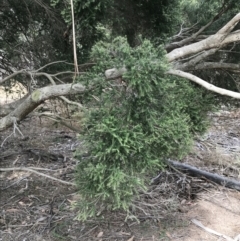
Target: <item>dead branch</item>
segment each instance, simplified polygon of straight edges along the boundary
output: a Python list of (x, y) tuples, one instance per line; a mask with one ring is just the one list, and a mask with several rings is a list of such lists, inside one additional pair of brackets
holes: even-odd
[(191, 176), (204, 177), (212, 181), (213, 182), (226, 187), (228, 188), (235, 189), (239, 191), (240, 191), (240, 182), (238, 181), (227, 178), (214, 173), (210, 173), (206, 171), (201, 170), (195, 167), (186, 164), (171, 160), (168, 160), (167, 163), (169, 165), (186, 172)]
[[(197, 69), (195, 67), (198, 63), (202, 61), (208, 57), (214, 54), (219, 49), (215, 48), (214, 48), (209, 50), (201, 52), (195, 56), (190, 56), (189, 58), (185, 59), (182, 60), (187, 62), (183, 63), (177, 63), (172, 67), (175, 69), (186, 71), (185, 70)], [(186, 61), (187, 59), (188, 61)]]
[(9, 171), (26, 171), (31, 172), (44, 177), (48, 178), (53, 180), (67, 185), (75, 186), (77, 185), (71, 182), (64, 181), (62, 180), (48, 175), (37, 171), (32, 169), (33, 168), (18, 167), (14, 167), (12, 168), (0, 168), (0, 171), (4, 172)]
[(239, 13), (234, 17), (223, 27), (216, 33), (218, 34), (229, 34), (234, 28), (238, 23), (240, 20), (240, 13)]
[(122, 76), (127, 70), (125, 67), (121, 67), (123, 68), (117, 69), (118, 68), (109, 69), (105, 71), (105, 76), (107, 80), (113, 80), (118, 78)]
[[(63, 96), (58, 97), (63, 100), (65, 102), (69, 104), (78, 106), (79, 108), (83, 108), (83, 106), (79, 103), (72, 101), (71, 101), (67, 98)], [(37, 75), (42, 75), (46, 77), (50, 82), (52, 85), (56, 85), (56, 83), (53, 78), (54, 75), (52, 75), (45, 73), (37, 73)]]
[(206, 89), (219, 94), (221, 95), (225, 95), (233, 98), (240, 99), (240, 93), (232, 91), (227, 90), (222, 88), (220, 88), (211, 84), (192, 74), (178, 70), (171, 69), (166, 73), (169, 74), (174, 75), (188, 79), (200, 85)]
[(213, 17), (211, 21), (209, 21), (206, 25), (201, 28), (195, 33), (191, 36), (182, 40), (182, 41), (170, 43), (171, 44), (166, 45), (165, 49), (169, 52), (176, 48), (179, 48), (196, 40), (200, 34), (210, 26), (217, 20), (229, 9), (230, 5), (229, 6), (225, 6), (226, 3), (223, 3), (223, 5), (218, 13)]
[(27, 70), (23, 69), (22, 70), (14, 72), (14, 73), (6, 77), (1, 80), (0, 79), (0, 83), (3, 83), (8, 80), (13, 78), (15, 76), (19, 74), (26, 73), (26, 71)]
[(238, 42), (240, 38), (240, 31), (236, 31), (232, 33), (230, 33), (236, 25), (240, 20), (240, 13), (233, 18), (222, 28), (215, 34), (203, 40), (196, 43), (190, 44), (186, 46), (178, 48), (175, 49), (166, 55), (169, 62), (172, 62), (189, 55), (198, 53), (209, 49), (222, 47), (229, 43), (236, 42)]
[(215, 235), (222, 238), (226, 239), (228, 241), (240, 241), (240, 234), (238, 235), (233, 239), (230, 237), (223, 234), (217, 232), (209, 228), (204, 226), (201, 222), (195, 219), (190, 220), (197, 226), (201, 228), (207, 232)]
[(15, 109), (6, 116), (1, 119), (0, 120), (0, 131), (2, 131), (9, 127), (13, 124), (13, 120), (16, 119), (17, 122), (22, 120), (39, 105), (49, 98), (65, 95), (80, 93), (82, 93), (85, 91), (85, 87), (83, 85), (79, 84), (63, 84), (61, 85), (49, 86), (41, 88), (36, 90), (30, 95)]

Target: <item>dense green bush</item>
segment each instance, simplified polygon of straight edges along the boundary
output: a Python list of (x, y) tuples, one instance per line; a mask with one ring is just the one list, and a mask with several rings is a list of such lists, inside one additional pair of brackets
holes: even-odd
[[(192, 132), (202, 125), (205, 115), (199, 115), (202, 111), (203, 95), (199, 90), (184, 80), (171, 78), (165, 75), (168, 66), (165, 57), (165, 52), (162, 47), (155, 48), (149, 40), (144, 40), (141, 45), (136, 48), (131, 48), (124, 37), (119, 37), (109, 43), (100, 42), (93, 47), (91, 56), (97, 63), (89, 73), (82, 76), (79, 80), (91, 88), (84, 98), (87, 109), (85, 117), (84, 130), (81, 136), (83, 147), (76, 156), (80, 159), (76, 174), (76, 181), (81, 195), (79, 218), (85, 219), (98, 213), (97, 207), (104, 206), (113, 209), (121, 209), (128, 210), (129, 206), (140, 190), (146, 188), (147, 183), (145, 179), (146, 174), (163, 168), (165, 159), (171, 157), (180, 157), (188, 152), (192, 139)], [(111, 68), (119, 68), (125, 66), (127, 70), (120, 81), (107, 81), (104, 76), (104, 70)], [(89, 153), (88, 157), (83, 158), (85, 152)]]

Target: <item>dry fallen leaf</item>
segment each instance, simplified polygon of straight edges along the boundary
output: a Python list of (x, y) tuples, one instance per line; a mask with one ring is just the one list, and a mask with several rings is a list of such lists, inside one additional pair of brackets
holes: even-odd
[(166, 231), (166, 236), (170, 239), (172, 239), (172, 236), (167, 232)]
[(98, 233), (97, 238), (99, 238), (103, 236), (103, 232), (102, 231)]
[(19, 212), (20, 210), (19, 209), (11, 208), (12, 209), (7, 209), (6, 212), (11, 212), (9, 213), (15, 212)]
[(134, 240), (134, 236), (131, 237), (131, 238), (126, 241), (133, 241)]
[(41, 217), (37, 219), (36, 222), (37, 223), (43, 221), (47, 219), (47, 217)]

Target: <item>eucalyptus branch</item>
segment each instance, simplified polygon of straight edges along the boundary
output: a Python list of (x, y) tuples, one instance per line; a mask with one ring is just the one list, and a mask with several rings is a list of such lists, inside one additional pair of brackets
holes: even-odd
[(169, 74), (174, 75), (188, 79), (200, 85), (206, 89), (219, 94), (228, 96), (233, 98), (240, 99), (240, 93), (232, 91), (227, 90), (222, 88), (220, 88), (209, 83), (194, 75), (189, 73), (184, 72), (180, 70), (174, 70), (172, 69), (167, 72), (167, 74)]
[[(219, 12), (204, 26), (202, 27), (195, 33), (189, 37), (182, 40), (182, 41), (170, 43), (171, 44), (166, 45), (166, 50), (170, 51), (174, 49), (175, 48), (179, 48), (185, 45), (190, 43), (195, 40), (196, 40), (197, 37), (210, 26), (218, 19), (228, 10), (229, 6), (226, 7), (224, 2), (223, 5)], [(224, 29), (222, 30), (223, 32), (225, 31)], [(221, 31), (219, 31), (219, 35), (221, 32)]]
[(22, 69), (22, 70), (14, 72), (14, 73), (6, 77), (1, 80), (0, 79), (0, 84), (3, 83), (8, 80), (13, 78), (15, 76), (23, 73), (27, 73), (25, 69)]

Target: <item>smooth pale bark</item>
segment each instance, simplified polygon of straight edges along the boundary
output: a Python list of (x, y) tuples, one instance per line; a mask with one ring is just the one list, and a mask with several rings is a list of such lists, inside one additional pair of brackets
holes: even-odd
[(35, 108), (46, 100), (51, 98), (60, 96), (73, 94), (82, 93), (85, 91), (85, 87), (83, 85), (79, 84), (63, 84), (61, 85), (49, 86), (41, 88), (36, 90), (31, 94), (24, 100), (11, 112), (6, 116), (1, 119), (0, 120), (0, 131), (2, 131), (13, 125), (13, 123), (20, 121), (25, 118), (28, 114), (32, 112)]
[(167, 54), (167, 58), (169, 62), (177, 61), (181, 58), (185, 58), (187, 56), (196, 54), (201, 52), (205, 50), (208, 50), (214, 48), (220, 48), (229, 43), (236, 42), (240, 41), (240, 31), (237, 31), (230, 33), (240, 20), (240, 13), (233, 18), (223, 27), (214, 35), (211, 36), (203, 40), (196, 43), (190, 44), (189, 45), (174, 49), (174, 50)]
[[(200, 53), (203, 51), (215, 48), (218, 48), (222, 46), (223, 44), (223, 40), (227, 37), (223, 34), (217, 34), (209, 37), (208, 38), (196, 43), (191, 44), (180, 48), (175, 49), (166, 55), (167, 58), (169, 62), (170, 63), (174, 61), (176, 61), (182, 58), (184, 58), (190, 55), (192, 55)], [(240, 32), (239, 34), (239, 39), (240, 37)], [(225, 44), (228, 42), (224, 43)]]
[(0, 84), (1, 84), (10, 79), (13, 79), (13, 77), (19, 74), (25, 73), (27, 71), (23, 69), (22, 70), (14, 72), (14, 73), (8, 76), (7, 77), (0, 80)]
[(211, 84), (192, 74), (184, 72), (180, 70), (176, 70), (172, 69), (167, 72), (167, 74), (175, 75), (187, 79), (188, 79), (200, 85), (206, 89), (222, 95), (225, 95), (236, 99), (240, 99), (240, 93), (231, 91), (221, 88), (215, 86)]
[(0, 107), (0, 117), (3, 117), (7, 115), (21, 104), (29, 95), (27, 95), (22, 98), (10, 103), (6, 104), (4, 104), (4, 105)]
[(202, 60), (210, 56), (211, 55), (212, 55), (219, 49), (214, 48), (212, 49), (211, 49), (207, 51), (202, 52), (199, 54), (193, 57), (188, 61), (184, 63), (178, 63), (178, 62), (173, 65), (172, 64), (173, 69), (186, 70), (190, 70), (188, 69), (192, 70), (196, 68), (194, 67), (200, 62), (202, 62)]
[(123, 67), (119, 69), (115, 68), (109, 69), (105, 71), (105, 76), (107, 80), (111, 80), (116, 79), (120, 77), (127, 71), (125, 67)]
[[(193, 34), (189, 37), (185, 38), (182, 40), (177, 42), (173, 42), (169, 44), (166, 45), (166, 49), (168, 53), (169, 52), (176, 48), (178, 48), (186, 45), (196, 41), (200, 36), (200, 34), (210, 26), (217, 20), (227, 11), (229, 6), (227, 6), (226, 7), (225, 2), (222, 6), (221, 10), (204, 26), (200, 28), (197, 32)], [(181, 33), (183, 31), (179, 31), (181, 32), (176, 36), (178, 37), (181, 37)], [(193, 25), (190, 29), (187, 29), (188, 31), (194, 27)], [(232, 24), (230, 21), (229, 24)], [(225, 29), (221, 30), (224, 31), (224, 30)], [(204, 39), (206, 38), (205, 36)], [(235, 21), (234, 19), (233, 21)]]
[[(175, 49), (166, 55), (168, 60), (171, 65), (171, 69), (166, 74), (176, 75), (190, 80), (200, 85), (209, 90), (222, 95), (226, 95), (240, 100), (240, 93), (235, 92), (220, 88), (211, 84), (192, 74), (182, 71), (183, 70), (210, 69), (208, 68), (217, 69), (222, 68), (234, 71), (239, 71), (239, 64), (204, 62), (204, 59), (217, 52), (221, 48), (230, 43), (236, 43), (240, 41), (240, 31), (231, 32), (240, 20), (240, 13), (234, 17), (214, 35), (212, 35), (203, 40)], [(6, 116), (0, 120), (0, 131), (12, 125), (13, 122), (21, 120), (41, 103), (45, 100), (52, 97), (84, 92), (85, 87), (79, 84), (75, 85), (67, 85), (49, 86), (36, 90), (21, 103), (21, 99), (18, 103), (18, 106)], [(127, 71), (124, 66), (121, 68), (115, 68), (106, 70), (105, 73), (106, 80), (110, 80), (119, 78)], [(11, 76), (7, 77), (0, 82), (3, 82), (12, 78), (18, 74), (28, 74), (38, 76), (43, 75), (48, 78), (50, 82), (54, 84), (53, 75), (42, 73), (38, 73), (43, 67), (32, 73), (28, 73), (27, 71), (23, 70), (13, 73)], [(210, 25), (213, 22), (211, 20), (207, 25), (200, 29), (196, 34), (192, 36), (192, 39), (196, 40), (200, 33)], [(10, 108), (12, 106), (6, 106)]]
[(225, 46), (227, 44), (240, 41), (240, 31), (238, 30), (228, 35), (224, 34), (216, 34), (209, 37), (208, 38), (198, 42), (179, 48), (175, 49), (166, 55), (167, 58), (170, 63), (186, 57), (190, 55), (192, 55), (200, 53), (200, 52), (215, 48), (221, 48)]

